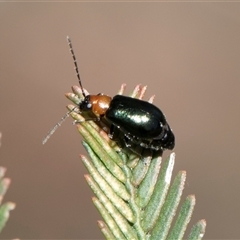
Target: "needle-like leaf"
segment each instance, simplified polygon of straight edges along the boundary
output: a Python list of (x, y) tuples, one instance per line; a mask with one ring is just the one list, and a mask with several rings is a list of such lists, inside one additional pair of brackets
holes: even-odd
[[(117, 239), (121, 240), (126, 239), (156, 239), (161, 240), (166, 239), (173, 240), (182, 239), (193, 212), (195, 204), (195, 198), (192, 194), (184, 201), (175, 221), (174, 220), (184, 187), (186, 176), (186, 171), (180, 171), (175, 178), (171, 185), (171, 180), (175, 159), (175, 154), (171, 153), (167, 159), (162, 162), (162, 153), (158, 152), (143, 157), (138, 155), (139, 145), (134, 149), (122, 148), (108, 137), (109, 124), (105, 121), (85, 121), (89, 116), (80, 114), (77, 106), (69, 105), (69, 110), (75, 108), (71, 115), (76, 121), (78, 130), (84, 139), (83, 144), (92, 160), (88, 160), (85, 156), (81, 155), (82, 160), (89, 173), (85, 178), (95, 194), (93, 198), (93, 202), (106, 222), (98, 221), (99, 226), (106, 239)], [(192, 229), (188, 239), (201, 239), (205, 232), (206, 224), (205, 220), (200, 220)], [(72, 87), (73, 93), (67, 93), (66, 95), (72, 102), (78, 106), (83, 99), (80, 87)], [(137, 85), (130, 96), (134, 98), (142, 99), (146, 90), (146, 86)], [(123, 94), (126, 86), (127, 85), (123, 84), (118, 94)], [(151, 97), (149, 102), (152, 102), (154, 97)]]
[[(2, 230), (9, 218), (9, 212), (15, 208), (15, 203), (9, 202), (7, 202), (3, 204), (2, 203), (3, 198), (5, 194), (8, 189), (11, 182), (12, 181), (8, 178), (4, 178), (4, 176), (6, 172), (6, 168), (2, 167), (0, 167), (0, 233)], [(0, 147), (1, 145), (1, 139), (2, 135), (0, 132)]]

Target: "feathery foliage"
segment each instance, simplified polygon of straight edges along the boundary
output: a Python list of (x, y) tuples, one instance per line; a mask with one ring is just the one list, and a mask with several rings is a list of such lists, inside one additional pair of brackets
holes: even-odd
[[(186, 178), (186, 171), (180, 171), (171, 184), (172, 172), (176, 155), (173, 152), (163, 163), (161, 153), (140, 157), (132, 151), (126, 148), (120, 149), (118, 145), (108, 137), (109, 124), (103, 120), (98, 122), (84, 120), (92, 117), (85, 115), (80, 115), (77, 108), (72, 105), (68, 105), (69, 110), (74, 109), (70, 115), (75, 119), (78, 130), (83, 137), (83, 145), (90, 156), (91, 160), (82, 155), (81, 158), (89, 173), (84, 177), (96, 196), (92, 199), (94, 204), (102, 216), (105, 221), (98, 221), (99, 226), (106, 239), (155, 239), (159, 240), (164, 239), (183, 239), (188, 224), (192, 215), (195, 204), (195, 198), (192, 194), (185, 199), (177, 215), (177, 210), (180, 202)], [(202, 239), (205, 232), (206, 223), (205, 220), (201, 220), (193, 226), (187, 239)], [(78, 86), (72, 87), (73, 93), (67, 93), (66, 95), (74, 104), (78, 105), (83, 97)], [(137, 85), (130, 97), (142, 99), (146, 90), (146, 86)], [(123, 94), (125, 87), (123, 84), (118, 94)], [(153, 96), (149, 101), (153, 102)]]
[[(0, 233), (4, 227), (6, 223), (9, 218), (9, 212), (15, 208), (15, 203), (9, 202), (7, 202), (3, 204), (2, 203), (3, 198), (5, 194), (9, 187), (11, 180), (8, 178), (4, 178), (4, 176), (6, 172), (6, 168), (0, 166)], [(0, 132), (0, 147), (1, 145), (1, 139), (2, 135)]]

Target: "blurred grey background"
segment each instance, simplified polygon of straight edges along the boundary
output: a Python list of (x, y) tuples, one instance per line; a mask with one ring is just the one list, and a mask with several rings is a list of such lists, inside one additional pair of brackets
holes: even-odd
[[(239, 223), (240, 219), (240, 150), (239, 146), (240, 120), (239, 106), (240, 98), (240, 3), (163, 3), (106, 2), (52, 3), (1, 3), (0, 7), (0, 130), (3, 135), (2, 146), (0, 150), (1, 165), (7, 167), (7, 176), (13, 180), (4, 201), (14, 201), (18, 206), (11, 213), (10, 219), (0, 238), (63, 239), (99, 239), (103, 237), (95, 221), (101, 218), (91, 201), (93, 194), (85, 182), (83, 175), (87, 172), (79, 158), (79, 153), (86, 153), (81, 144), (81, 139), (70, 119), (54, 134), (46, 145), (42, 146), (41, 141), (50, 129), (67, 112), (65, 107), (69, 102), (63, 95), (71, 90), (71, 86), (77, 84), (73, 63), (66, 40), (67, 34), (71, 37), (80, 68), (84, 86), (92, 93), (102, 92), (114, 96), (122, 83), (127, 83), (126, 95), (130, 93), (137, 83), (148, 84), (146, 98), (156, 93), (155, 104), (163, 110), (176, 136), (176, 162), (174, 174), (181, 170), (187, 170), (187, 180), (183, 198), (190, 194), (196, 194), (197, 202), (190, 226), (204, 217), (207, 221), (207, 228), (205, 239), (240, 239)], [(170, 154), (166, 150), (164, 158)]]

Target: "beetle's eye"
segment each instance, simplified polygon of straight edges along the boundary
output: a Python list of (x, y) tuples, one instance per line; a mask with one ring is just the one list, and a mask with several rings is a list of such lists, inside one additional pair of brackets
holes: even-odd
[(90, 103), (89, 104), (88, 102), (87, 107), (89, 110), (92, 106), (92, 104)]

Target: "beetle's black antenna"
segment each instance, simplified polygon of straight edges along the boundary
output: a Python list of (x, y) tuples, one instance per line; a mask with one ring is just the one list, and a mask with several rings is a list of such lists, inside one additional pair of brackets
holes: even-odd
[(74, 61), (75, 68), (77, 75), (77, 76), (81, 90), (82, 90), (82, 93), (84, 97), (86, 96), (84, 91), (83, 88), (81, 81), (80, 75), (77, 63), (77, 61), (73, 48), (72, 43), (68, 35), (67, 37), (67, 41), (70, 48), (70, 51)]
[(42, 144), (44, 145), (48, 140), (54, 133), (62, 124), (70, 115), (70, 113), (74, 111), (77, 107), (74, 107), (74, 108), (66, 113), (56, 125), (52, 128), (44, 139), (43, 138)]
[[(49, 132), (45, 138), (43, 139), (42, 144), (45, 144), (48, 140), (54, 133), (62, 124), (70, 115), (70, 113), (74, 111), (77, 107), (74, 107), (74, 108), (66, 113), (60, 120)], [(67, 41), (70, 48), (70, 51), (73, 58), (76, 72), (80, 87), (82, 91), (83, 96), (85, 97), (86, 95), (83, 89), (82, 85), (79, 71), (76, 58), (74, 53), (71, 41), (69, 37), (67, 35)]]

